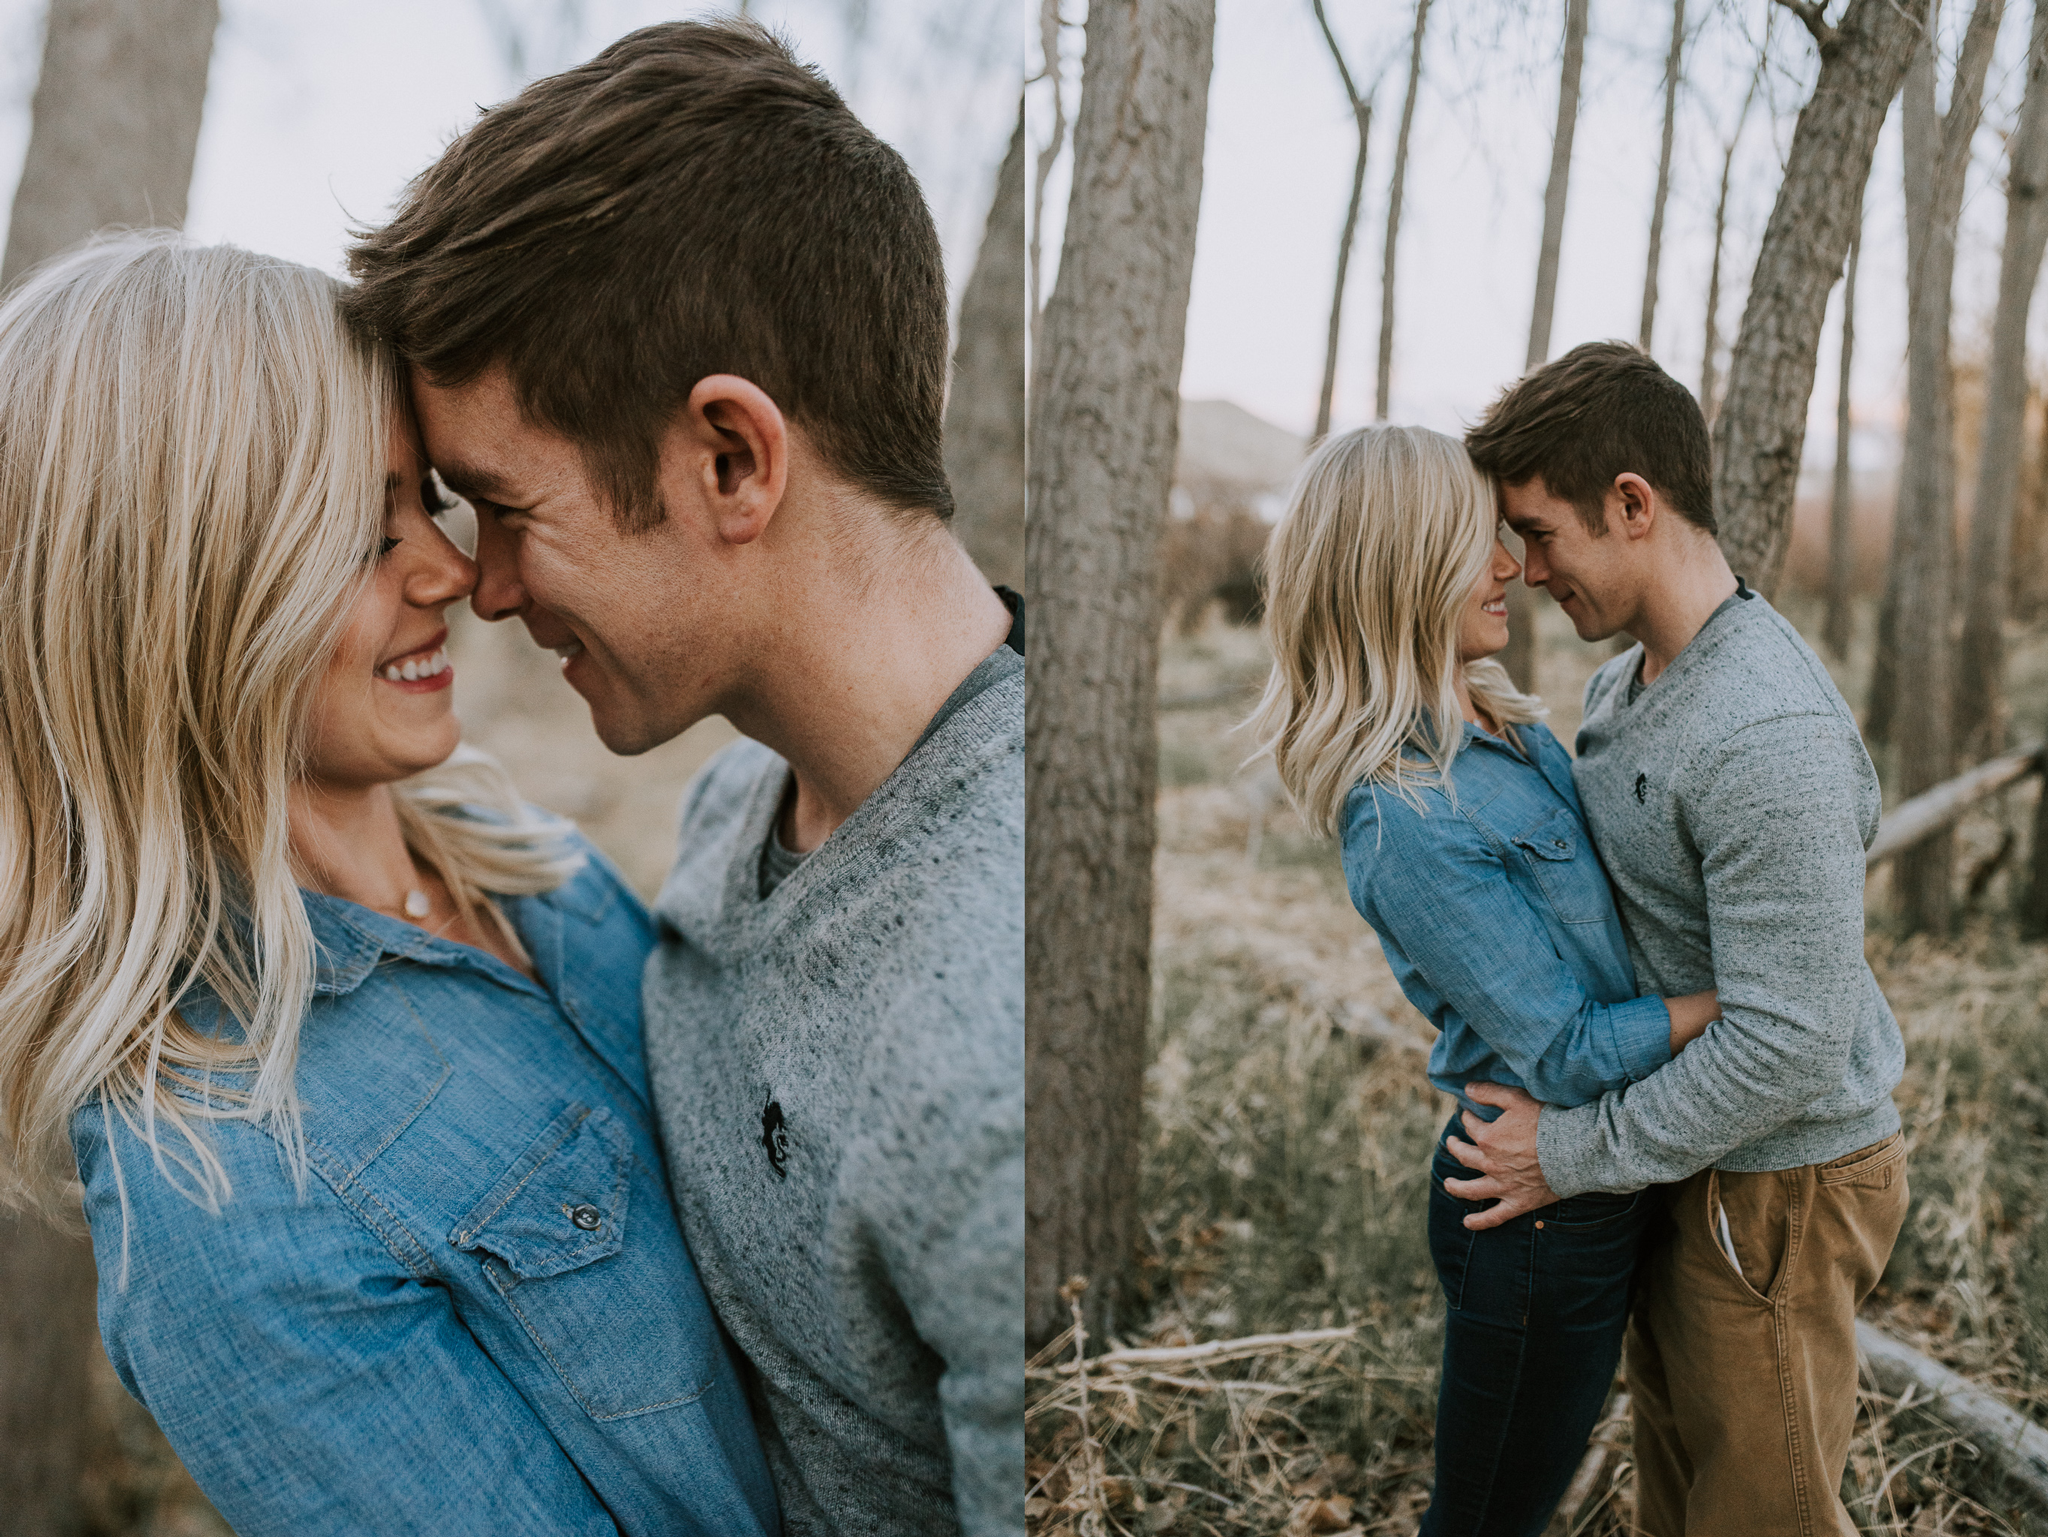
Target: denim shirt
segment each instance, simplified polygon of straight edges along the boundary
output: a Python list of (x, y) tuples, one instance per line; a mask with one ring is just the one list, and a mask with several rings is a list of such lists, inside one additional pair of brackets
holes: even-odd
[[(272, 1135), (244, 1120), (205, 1123), (233, 1186), (217, 1215), (175, 1190), (136, 1133), (92, 1103), (71, 1122), (98, 1266), (101, 1335), (122, 1383), (150, 1409), (199, 1485), (241, 1537), (361, 1534), (701, 1534), (705, 1537), (775, 1537), (778, 1510), (742, 1387), (673, 1215), (647, 1087), (638, 999), (652, 925), (636, 898), (588, 847), (585, 866), (554, 893), (501, 900), (541, 979), (537, 984), (491, 956), (337, 898), (304, 894), (320, 960), (296, 1071), (310, 1169), (301, 1196)], [(216, 1029), (222, 1011), (210, 997), (182, 1011), (197, 1030)], [(166, 1132), (161, 1144), (174, 1161), (184, 1139)]]
[(1349, 791), (1341, 819), (1342, 858), (1351, 900), (1376, 933), (1403, 992), (1440, 1032), (1427, 1064), (1431, 1082), (1489, 1121), (1500, 1112), (1464, 1098), (1464, 1085), (1475, 1080), (1522, 1088), (1544, 1103), (1576, 1107), (1650, 1074), (1670, 1060), (1668, 1012), (1660, 997), (1640, 997), (1607, 876), (1582, 819), (1567, 754), (1541, 723), (1515, 727), (1529, 759), (1468, 722), (1450, 771), (1456, 802), (1435, 786), (1420, 790), (1424, 813), (1397, 792), (1366, 780)]

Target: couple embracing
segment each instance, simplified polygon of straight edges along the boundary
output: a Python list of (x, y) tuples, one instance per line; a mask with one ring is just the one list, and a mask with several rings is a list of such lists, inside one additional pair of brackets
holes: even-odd
[[(953, 540), (940, 449), (947, 301), (935, 230), (909, 170), (767, 32), (725, 22), (651, 27), (484, 115), (352, 252), (353, 287), (285, 262), (160, 235), (123, 236), (55, 261), (0, 305), (0, 1088), (10, 1197), (61, 1211), (75, 1170), (92, 1230), (107, 1351), (223, 1516), (241, 1533), (1008, 1534), (1022, 1529), (1022, 618)], [(502, 769), (459, 746), (443, 613), (460, 600), (553, 648), (611, 750), (637, 754), (720, 712), (744, 733), (686, 791), (676, 862), (651, 915), (574, 827), (519, 803)], [(442, 532), (443, 484), (477, 509), (473, 556)]]
[[(1855, 1311), (1880, 1277), (1907, 1211), (1905, 1151), (1890, 1094), (1904, 1069), (1901, 1034), (1863, 957), (1864, 853), (1879, 820), (1879, 787), (1851, 712), (1797, 631), (1729, 569), (1715, 541), (1708, 435), (1694, 399), (1639, 349), (1609, 342), (1580, 347), (1509, 388), (1462, 444), (1424, 429), (1372, 427), (1326, 442), (1303, 470), (1269, 554), (1268, 632), (1276, 662), (1256, 723), (1285, 783), (1312, 822), (1340, 838), (1348, 888), (1407, 995), (1437, 1028), (1430, 1080), (1462, 1103), (1440, 1136), (1431, 1171), (1428, 1239), (1448, 1305), (1427, 1537), (1540, 1534), (1574, 1471), (1626, 1348), (1640, 1530), (1647, 1537), (1809, 1537), (1857, 1531), (1839, 1497), (1856, 1405)], [(1594, 673), (1572, 757), (1493, 658), (1508, 642), (1504, 593), (1516, 575), (1547, 588), (1589, 642), (1625, 634), (1637, 643)], [(1522, 567), (1496, 538), (1502, 519), (1524, 540)]]

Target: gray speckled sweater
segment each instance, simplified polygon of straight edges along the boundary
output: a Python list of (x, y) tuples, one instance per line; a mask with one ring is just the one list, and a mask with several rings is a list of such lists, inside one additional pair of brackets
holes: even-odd
[(1020, 668), (948, 717), (828, 840), (761, 898), (760, 853), (787, 783), (787, 764), (759, 743), (739, 742), (708, 764), (686, 795), (678, 858), (656, 906), (662, 934), (645, 982), (647, 1052), (685, 1236), (719, 1317), (752, 1368), (750, 1389), (790, 1537), (1020, 1537), (1023, 1530), (1023, 681)]
[(1589, 682), (1573, 774), (1585, 815), (1613, 881), (1641, 989), (1668, 997), (1716, 988), (1725, 1016), (1663, 1069), (1579, 1109), (1544, 1109), (1537, 1147), (1547, 1182), (1561, 1196), (1674, 1181), (1710, 1165), (1750, 1173), (1827, 1161), (1882, 1139), (1900, 1126), (1889, 1094), (1903, 1073), (1902, 1035), (1863, 956), (1864, 853), (1879, 821), (1879, 787), (1853, 717), (1817, 657), (1765, 599), (1728, 601), (1661, 675), (1629, 699), (1643, 650), (1639, 646), (1605, 664)]

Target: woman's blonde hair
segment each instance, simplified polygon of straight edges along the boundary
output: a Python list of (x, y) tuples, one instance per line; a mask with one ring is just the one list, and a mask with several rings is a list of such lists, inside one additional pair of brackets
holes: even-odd
[[(317, 960), (288, 836), (287, 793), (300, 767), (308, 703), (380, 546), (389, 435), (405, 400), (397, 361), (344, 326), (334, 279), (297, 265), (155, 231), (99, 242), (40, 269), (0, 304), (0, 943), (0, 1199), (60, 1216), (73, 1178), (68, 1118), (93, 1100), (139, 1130), (165, 1174), (209, 1206), (228, 1195), (226, 1173), (194, 1118), (233, 1116), (269, 1122), (301, 1179), (305, 1169), (292, 1076)], [(480, 889), (530, 893), (556, 886), (573, 865), (560, 824), (522, 817), (503, 773), (467, 754), (398, 788), (406, 836), (474, 912)], [(178, 1011), (195, 984), (213, 992), (241, 1031), (202, 1035)], [(253, 1075), (232, 1095), (214, 1080), (204, 1108), (169, 1091), (224, 1070)], [(482, 820), (440, 814), (479, 801), (499, 814)]]
[[(1418, 785), (1449, 785), (1449, 766), (1462, 740), (1456, 643), (1462, 615), (1492, 556), (1497, 518), (1493, 489), (1455, 439), (1420, 427), (1374, 426), (1328, 439), (1297, 474), (1286, 512), (1267, 546), (1264, 631), (1274, 660), (1251, 726), (1298, 809), (1318, 835), (1334, 835), (1347, 793), (1364, 780), (1382, 784), (1419, 804)], [(1516, 690), (1501, 664), (1490, 659), (1464, 664), (1473, 703), (1503, 726), (1536, 720), (1541, 702)]]

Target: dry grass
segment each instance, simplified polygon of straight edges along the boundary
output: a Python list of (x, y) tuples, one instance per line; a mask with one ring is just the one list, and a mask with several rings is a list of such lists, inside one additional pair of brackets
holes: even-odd
[[(1444, 1311), (1425, 1243), (1426, 1153), (1450, 1108), (1423, 1076), (1429, 1031), (1396, 988), (1370, 932), (1349, 907), (1334, 849), (1308, 837), (1260, 779), (1237, 768), (1249, 745), (1228, 732), (1243, 710), (1228, 704), (1163, 715), (1153, 1045), (1142, 1203), (1149, 1316), (1080, 1371), (1071, 1333), (1031, 1365), (1031, 1527), (1041, 1535), (1411, 1533), (1427, 1497), (1436, 1366)], [(1986, 880), (1962, 939), (1939, 946), (1892, 936), (1876, 881), (1869, 954), (1908, 1038), (1909, 1069), (1898, 1095), (1912, 1147), (1912, 1215), (1870, 1315), (2048, 1424), (2048, 1034), (2048, 946), (2019, 946), (2002, 920), (2009, 873)], [(1868, 1533), (1981, 1534), (2048, 1531), (2048, 1516), (1987, 1480), (1975, 1451), (1914, 1406), (1865, 1392), (1843, 1497)], [(1196, 700), (1259, 677), (1264, 663), (1255, 635), (1214, 626), (1168, 644), (1161, 693)], [(1543, 681), (1560, 739), (1572, 740), (1579, 684), (1604, 653), (1580, 646), (1552, 610), (1542, 633)], [(1614, 1451), (1570, 1531), (1603, 1536), (1628, 1530), (1633, 1487), (1625, 1421), (1602, 1430)], [(2026, 817), (2020, 805), (1981, 816), (1964, 829), (1964, 866)], [(1318, 1336), (1159, 1360), (1132, 1351), (1301, 1332)], [(2044, 648), (2023, 647), (2014, 674), (2035, 699)]]

